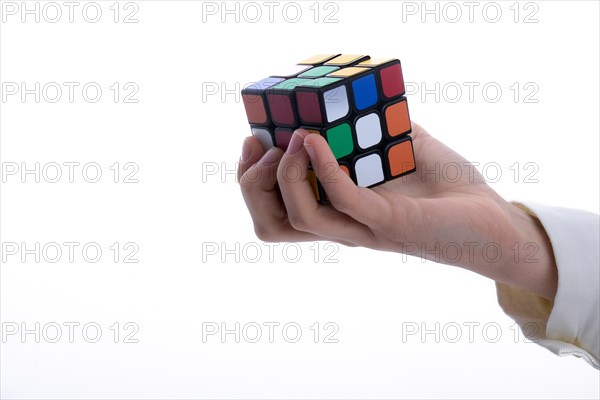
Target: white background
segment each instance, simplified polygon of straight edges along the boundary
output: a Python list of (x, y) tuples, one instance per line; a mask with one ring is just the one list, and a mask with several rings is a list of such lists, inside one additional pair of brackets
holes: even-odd
[[(65, 85), (62, 99), (50, 104), (51, 91), (36, 104), (34, 95), (3, 97), (0, 117), (2, 169), (80, 162), (71, 184), (66, 166), (58, 183), (21, 174), (5, 176), (1, 193), (1, 242), (21, 244), (79, 242), (72, 264), (65, 252), (58, 262), (6, 254), (1, 270), (1, 319), (4, 327), (64, 325), (60, 341), (50, 344), (51, 330), (36, 343), (34, 335), (3, 335), (1, 346), (1, 398), (328, 398), (599, 398), (598, 372), (579, 359), (558, 357), (523, 338), (497, 305), (494, 282), (462, 270), (396, 254), (304, 243), (296, 263), (295, 247), (276, 246), (271, 260), (268, 247), (256, 238), (232, 171), (239, 156), (243, 139), (249, 132), (238, 89), (315, 53), (339, 52), (401, 58), (410, 93), (408, 99), (412, 119), (485, 171), (494, 188), (508, 200), (529, 200), (598, 212), (599, 196), (599, 3), (558, 1), (478, 3), (469, 22), (469, 8), (463, 3), (426, 3), (439, 14), (422, 15), (423, 3), (340, 1), (327, 5), (301, 1), (299, 21), (293, 24), (294, 10), (280, 2), (270, 23), (267, 4), (256, 3), (264, 15), (254, 24), (255, 10), (238, 3), (238, 11), (221, 22), (222, 3), (141, 1), (121, 5), (117, 24), (112, 1), (99, 1), (102, 16), (96, 24), (84, 20), (81, 1), (70, 24), (67, 7), (58, 2), (64, 16), (54, 24), (30, 14), (21, 22), (21, 2), (16, 16), (4, 12), (0, 35), (0, 81), (18, 84), (78, 82), (72, 104)], [(204, 322), (235, 324), (278, 322), (272, 344), (266, 327), (258, 344), (215, 335), (201, 340)], [(104, 89), (98, 103), (84, 100), (80, 88), (92, 81)], [(291, 321), (303, 328), (298, 343), (287, 343), (280, 328)], [(98, 343), (87, 343), (80, 328), (91, 321), (103, 329)], [(82, 165), (97, 162), (103, 175), (96, 184), (82, 178)], [(96, 242), (104, 252), (96, 264), (82, 258), (81, 247)], [(123, 343), (127, 321), (138, 325), (137, 343)], [(336, 343), (323, 343), (326, 322), (337, 324)], [(136, 183), (123, 183), (128, 161), (137, 164)], [(129, 241), (139, 248), (135, 263), (123, 263)], [(124, 103), (127, 82), (137, 85), (136, 103)], [(429, 329), (432, 333), (406, 336), (408, 326)], [(65, 322), (80, 323), (71, 344)], [(122, 170), (116, 184), (110, 166), (117, 162)], [(496, 102), (493, 87), (483, 96), (485, 84), (503, 89)], [(317, 344), (310, 329), (316, 321), (321, 325)], [(121, 249), (115, 264), (110, 246), (117, 242)], [(117, 82), (121, 89), (116, 104), (110, 86)], [(124, 17), (134, 10), (137, 23), (123, 23)], [(465, 82), (477, 83), (472, 102)], [(435, 90), (436, 81), (441, 89), (422, 98), (422, 87)], [(110, 327), (120, 323), (118, 344)], [(469, 341), (468, 323), (479, 324)], [(453, 343), (457, 325), (463, 328), (457, 343)], [(333, 22), (324, 23), (325, 16), (333, 12)], [(237, 255), (220, 252), (238, 247)], [(464, 91), (455, 103), (457, 85)], [(497, 7), (503, 14), (492, 24)], [(453, 23), (458, 8), (463, 16)], [(254, 262), (257, 247), (263, 254)]]

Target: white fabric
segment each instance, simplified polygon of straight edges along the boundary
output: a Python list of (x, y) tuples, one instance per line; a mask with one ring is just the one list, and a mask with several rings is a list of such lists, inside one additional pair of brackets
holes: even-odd
[(545, 229), (551, 242), (558, 270), (558, 286), (556, 296), (553, 304), (545, 299), (530, 292), (503, 284), (497, 283), (498, 299), (503, 310), (519, 324), (524, 333), (541, 345), (558, 355), (574, 355), (582, 358), (599, 370), (600, 367), (600, 220), (598, 215), (584, 211), (546, 206), (537, 203), (519, 202), (535, 214)]

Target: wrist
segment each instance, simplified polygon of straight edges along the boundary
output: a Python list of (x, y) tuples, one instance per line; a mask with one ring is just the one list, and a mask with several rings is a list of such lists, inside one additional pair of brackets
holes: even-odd
[(514, 258), (515, 264), (510, 277), (510, 283), (525, 288), (542, 296), (553, 302), (556, 293), (558, 278), (556, 263), (550, 240), (542, 224), (535, 214), (523, 205), (515, 202), (507, 204), (506, 210), (513, 224), (517, 237), (516, 245), (520, 251), (516, 252), (519, 256)]

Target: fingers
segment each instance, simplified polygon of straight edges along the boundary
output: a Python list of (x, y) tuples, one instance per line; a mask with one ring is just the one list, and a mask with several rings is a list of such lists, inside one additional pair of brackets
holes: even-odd
[(344, 241), (356, 244), (374, 246), (374, 238), (372, 233), (367, 227), (329, 206), (319, 205), (316, 199), (311, 185), (307, 179), (307, 169), (309, 162), (309, 156), (304, 147), (305, 137), (318, 136), (309, 133), (304, 130), (297, 130), (293, 135), (286, 153), (281, 159), (278, 169), (277, 178), (290, 223), (295, 229), (338, 241)]
[[(250, 164), (254, 157), (263, 152), (261, 147), (257, 153), (253, 153), (246, 160), (241, 161), (238, 173), (242, 174), (239, 180), (244, 200), (253, 220), (255, 232), (259, 239), (267, 241), (306, 241), (319, 239), (305, 232), (296, 231), (281, 221), (287, 221), (286, 213), (277, 190), (277, 170), (283, 151), (277, 148), (270, 148), (256, 163)], [(253, 151), (258, 150), (252, 146)]]
[(258, 139), (253, 136), (248, 136), (250, 137), (246, 137), (243, 143), (242, 152), (238, 166), (237, 175), (238, 182), (239, 182), (243, 174), (266, 153)]
[(362, 245), (377, 248), (378, 244), (372, 231), (366, 226), (361, 224), (330, 206), (323, 206), (318, 204), (306, 176), (309, 158), (304, 147), (304, 137), (309, 134), (304, 130), (294, 134), (286, 155), (279, 149), (273, 148), (265, 152), (260, 142), (255, 137), (248, 137), (244, 142), (238, 170), (238, 177), (243, 197), (252, 217), (256, 234), (261, 239), (267, 241), (300, 241), (331, 240), (350, 246)]
[(265, 152), (260, 142), (254, 137), (247, 137), (244, 142), (238, 169), (238, 180), (240, 184), (242, 195), (253, 220), (255, 232), (259, 239), (271, 242), (276, 241), (311, 241), (321, 239), (307, 233), (295, 231), (286, 223), (287, 219), (285, 210), (277, 188), (277, 169), (283, 152), (277, 148), (273, 148)]
[(304, 144), (316, 174), (324, 188), (331, 203), (334, 208), (361, 223), (380, 231), (387, 231), (393, 211), (389, 201), (373, 190), (357, 186), (344, 171), (340, 169), (337, 161), (325, 139), (319, 135), (309, 135), (304, 139)]

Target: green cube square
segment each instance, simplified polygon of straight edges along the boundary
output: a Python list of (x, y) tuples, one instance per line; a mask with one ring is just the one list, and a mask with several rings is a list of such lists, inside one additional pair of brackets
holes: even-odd
[(349, 123), (343, 123), (327, 130), (326, 133), (328, 143), (336, 159), (339, 159), (348, 155), (352, 153), (354, 149), (354, 144), (351, 129)]

